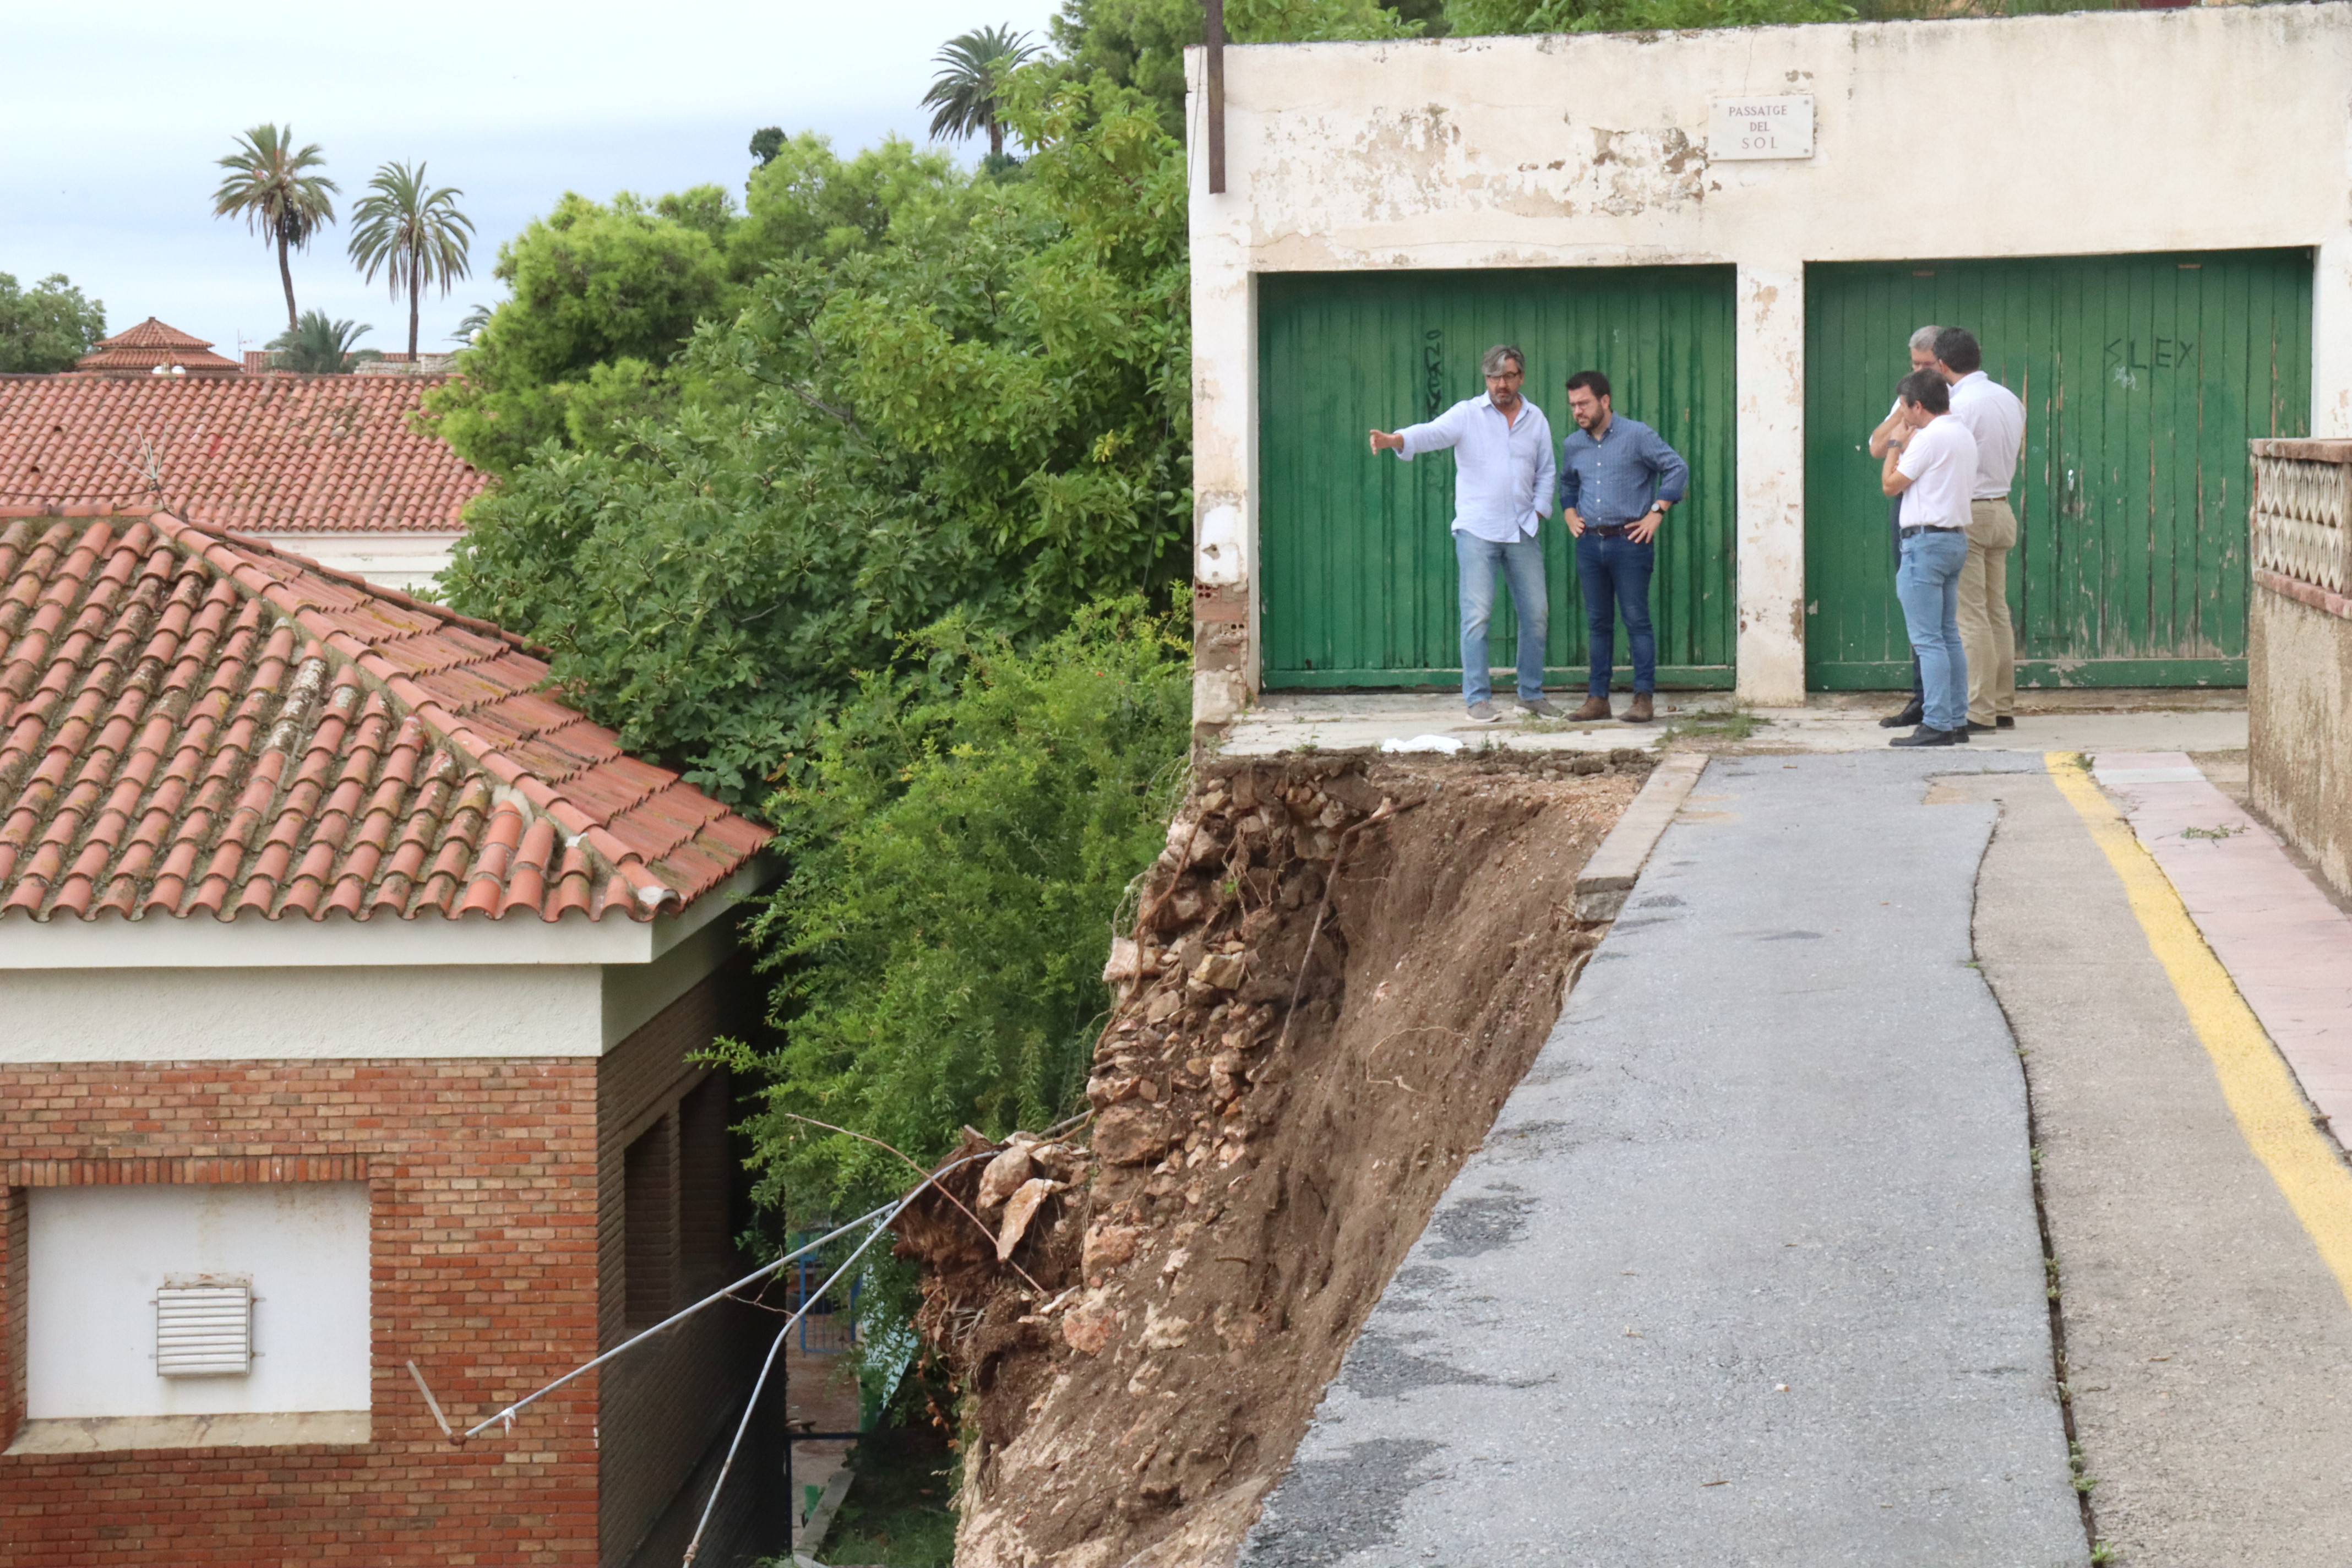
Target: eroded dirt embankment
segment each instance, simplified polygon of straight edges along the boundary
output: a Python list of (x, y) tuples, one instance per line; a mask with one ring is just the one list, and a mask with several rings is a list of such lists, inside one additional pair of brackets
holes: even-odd
[[(1088, 1088), (1096, 1119), (1068, 1142), (1018, 1139), (986, 1167), (969, 1165), (948, 1184), (960, 1205), (935, 1201), (902, 1220), (900, 1252), (926, 1265), (924, 1330), (950, 1356), (971, 1399), (957, 1561), (987, 1568), (1225, 1564), (1290, 1456), (1347, 1347), (1465, 1156), (1482, 1138), (1559, 1015), (1564, 989), (1596, 938), (1571, 919), (1573, 879), (1648, 772), (1650, 757), (1623, 751), (1605, 758), (1542, 752), (1406, 764), (1355, 756), (1215, 761), (1204, 765), (1144, 893), (1133, 939), (1115, 947), (1109, 973), (1120, 994)], [(978, 1222), (1017, 1237), (1005, 1265)]]

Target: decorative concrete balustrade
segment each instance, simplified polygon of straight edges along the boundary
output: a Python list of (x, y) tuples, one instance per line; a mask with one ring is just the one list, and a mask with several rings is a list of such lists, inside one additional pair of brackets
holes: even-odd
[(2250, 515), (2250, 783), (2255, 805), (2315, 866), (2338, 892), (2352, 898), (2352, 440), (2259, 439), (2250, 442), (2253, 480)]
[(2251, 558), (2257, 584), (2338, 614), (2351, 613), (2344, 607), (2319, 604), (2297, 586), (2340, 598), (2352, 595), (2352, 440), (2259, 439), (2250, 442), (2253, 476)]

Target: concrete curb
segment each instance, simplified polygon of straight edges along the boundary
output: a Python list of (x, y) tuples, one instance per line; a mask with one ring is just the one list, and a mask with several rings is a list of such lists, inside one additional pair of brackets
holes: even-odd
[(1574, 890), (1574, 914), (1579, 921), (1599, 922), (1615, 919), (1649, 856), (1689, 795), (1710, 759), (1703, 752), (1675, 752), (1662, 758), (1643, 786), (1578, 877)]

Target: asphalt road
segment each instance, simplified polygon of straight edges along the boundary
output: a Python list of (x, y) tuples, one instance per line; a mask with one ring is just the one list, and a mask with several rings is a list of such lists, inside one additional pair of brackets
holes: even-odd
[(1928, 776), (1958, 769), (2039, 770), (2037, 755), (1985, 752), (1724, 758), (1711, 767), (1659, 847), (1545, 1050), (1385, 1292), (1239, 1559), (1250, 1566), (1773, 1564), (2032, 1568), (2087, 1562), (2055, 1383), (2020, 1057), (1969, 945), (1977, 876), (1998, 807), (1943, 792), (1928, 805)]
[(2046, 775), (1950, 780), (1951, 793), (2000, 803), (2002, 816), (1981, 873), (1974, 933), (1982, 964), (2026, 1054), (2051, 1237), (2060, 1262), (2068, 1376), (2099, 1534), (2123, 1568), (2339, 1568), (2352, 1558), (2352, 1308), (2233, 1119), (2210, 1059), (2123, 897), (2115, 873)]

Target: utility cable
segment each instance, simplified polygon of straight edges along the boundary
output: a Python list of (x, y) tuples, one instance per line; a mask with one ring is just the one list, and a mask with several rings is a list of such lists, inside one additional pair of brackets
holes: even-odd
[(787, 1319), (773, 1342), (751, 1391), (719, 1473), (682, 1559), (681, 1568), (691, 1568), (740, 1444), (757, 1409), (759, 1401), (777, 1356), (793, 1330), (815, 1301), (823, 1300), (870, 1245), (886, 1231), (890, 1220), (938, 1177), (936, 1175), (891, 1207), (888, 1216), (875, 1225), (862, 1242), (814, 1294), (806, 1296), (801, 1308)]
[(694, 1314), (865, 1224), (887, 1215), (891, 1215), (923, 1189), (919, 1187), (894, 1205), (886, 1205), (764, 1266), (751, 1274), (662, 1321), (494, 1414), (452, 1439), (460, 1444), (502, 1420), (509, 1421), (523, 1408), (578, 1377)]

